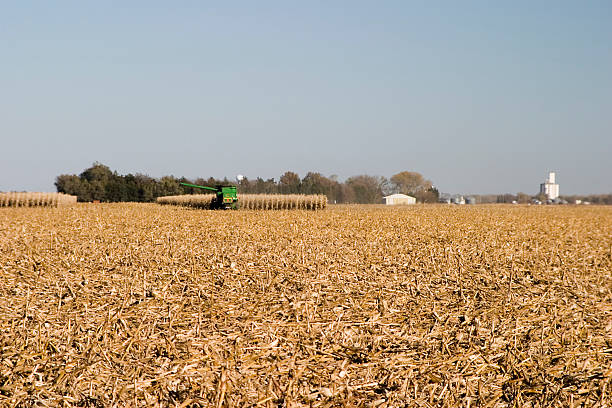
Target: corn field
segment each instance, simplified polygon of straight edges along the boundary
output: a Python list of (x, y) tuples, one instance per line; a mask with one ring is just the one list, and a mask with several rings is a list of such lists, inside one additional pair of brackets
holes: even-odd
[(26, 192), (9, 192), (7, 193), (0, 193), (0, 207), (38, 207), (42, 206), (57, 207), (75, 204), (78, 197), (61, 193)]
[(210, 209), (212, 201), (216, 196), (213, 194), (196, 194), (192, 195), (183, 195), (169, 196), (159, 197), (155, 200), (158, 204), (167, 205), (173, 205), (189, 207), (203, 209)]
[(40, 208), (0, 208), (0, 406), (127, 407), (500, 407), (611, 407), (612, 401), (612, 208), (593, 206), (415, 206), (411, 207), (335, 206), (323, 211), (189, 211), (173, 206), (127, 203), (73, 206), (50, 211)]
[[(239, 208), (249, 210), (289, 210), (293, 209), (312, 210), (317, 210), (326, 208), (327, 204), (327, 197), (324, 195), (283, 195), (277, 194), (273, 195), (259, 194), (239, 194), (238, 197)], [(182, 195), (161, 197), (157, 198), (157, 203), (184, 206), (203, 209), (210, 209), (214, 194), (201, 194), (199, 195)]]

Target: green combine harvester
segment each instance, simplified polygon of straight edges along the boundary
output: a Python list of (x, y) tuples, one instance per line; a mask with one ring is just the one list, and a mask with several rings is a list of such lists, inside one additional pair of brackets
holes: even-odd
[(216, 192), (216, 198), (212, 201), (211, 205), (211, 209), (238, 209), (239, 204), (238, 201), (237, 190), (236, 186), (228, 185), (221, 185), (214, 187), (209, 187), (197, 185), (186, 183), (179, 183), (184, 186), (212, 191)]

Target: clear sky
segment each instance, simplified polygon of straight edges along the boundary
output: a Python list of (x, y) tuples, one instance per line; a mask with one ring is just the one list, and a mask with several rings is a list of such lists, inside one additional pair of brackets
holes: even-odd
[(612, 193), (612, 1), (598, 1), (306, 1), (252, 1), (248, 2), (150, 1), (24, 1), (0, 2), (0, 190), (54, 191), (53, 180), (61, 173), (79, 173), (97, 160), (120, 172), (195, 177), (247, 175), (276, 178), (289, 169), (303, 176), (310, 170), (345, 178), (355, 174), (392, 175), (403, 170), (420, 171), (444, 192), (481, 193), (516, 192), (536, 193), (548, 170), (556, 170), (562, 193)]

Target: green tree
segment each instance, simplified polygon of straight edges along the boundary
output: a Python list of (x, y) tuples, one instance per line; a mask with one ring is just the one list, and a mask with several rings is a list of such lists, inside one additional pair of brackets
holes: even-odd
[(182, 190), (177, 179), (173, 176), (163, 176), (159, 181), (156, 186), (155, 196), (158, 197), (163, 196), (178, 195), (183, 194)]
[(148, 176), (143, 174), (136, 174), (134, 177), (138, 190), (138, 194), (137, 201), (146, 202), (151, 202), (155, 200), (155, 189), (157, 182), (154, 178)]
[(103, 201), (115, 202), (130, 201), (128, 197), (128, 193), (125, 187), (125, 181), (123, 176), (115, 175), (108, 180), (105, 185), (105, 200)]
[(57, 192), (78, 196), (77, 197), (79, 201), (90, 201), (89, 194), (89, 188), (87, 180), (83, 181), (79, 176), (73, 175), (64, 174), (56, 177), (55, 185)]
[(326, 194), (330, 184), (329, 180), (317, 172), (308, 172), (306, 176), (302, 179), (301, 184), (301, 192), (305, 194)]
[(279, 191), (283, 194), (299, 194), (301, 186), (301, 181), (299, 175), (291, 171), (287, 171), (280, 177), (279, 182)]
[(106, 166), (96, 161), (92, 166), (81, 173), (80, 178), (88, 182), (89, 198), (92, 200), (108, 201), (106, 195), (106, 184), (113, 178), (113, 172)]

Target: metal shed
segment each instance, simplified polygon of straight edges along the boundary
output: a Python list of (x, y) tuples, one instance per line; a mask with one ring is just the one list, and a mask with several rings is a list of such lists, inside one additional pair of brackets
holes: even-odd
[(393, 195), (385, 196), (383, 199), (383, 203), (387, 205), (407, 205), (416, 204), (416, 198), (414, 197), (403, 194), (391, 194)]

